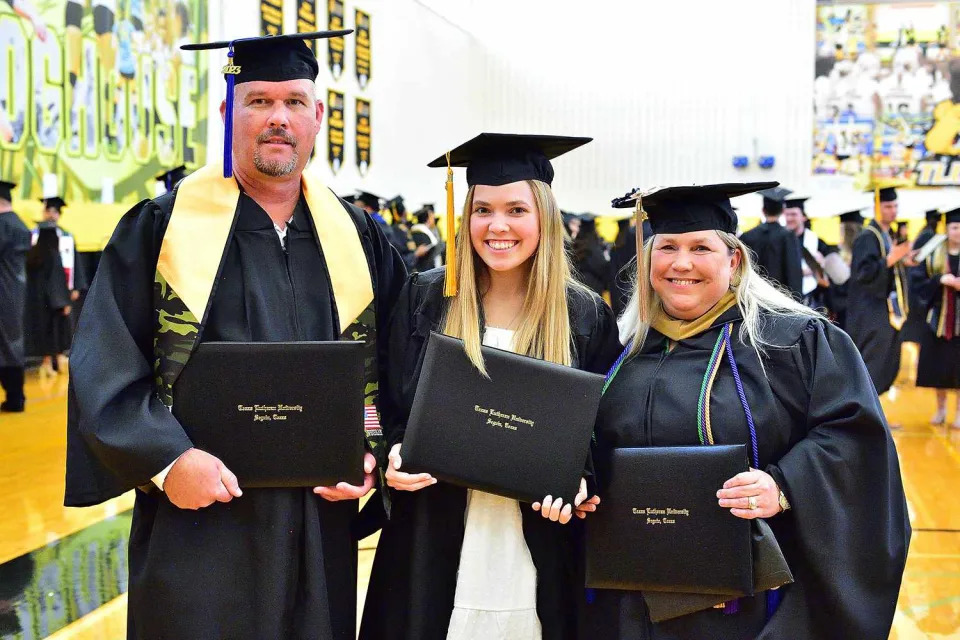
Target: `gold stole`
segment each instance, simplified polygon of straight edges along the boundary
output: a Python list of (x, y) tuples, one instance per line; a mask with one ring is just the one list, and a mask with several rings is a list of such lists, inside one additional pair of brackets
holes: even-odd
[(697, 319), (690, 321), (672, 319), (663, 312), (658, 313), (651, 326), (669, 339), (675, 342), (699, 335), (711, 327), (716, 320), (729, 309), (736, 305), (737, 301), (735, 293), (728, 291), (721, 298), (711, 309)]
[[(897, 304), (899, 308), (895, 307), (889, 295), (887, 299), (889, 325), (897, 331), (901, 330), (906, 321), (909, 311), (909, 303), (907, 292), (906, 275), (902, 263), (899, 262), (892, 267)], [(887, 259), (887, 251), (881, 231), (869, 224), (863, 227), (873, 233), (878, 242), (882, 261)]]
[[(213, 289), (232, 232), (240, 191), (234, 178), (223, 178), (221, 165), (213, 164), (204, 167), (184, 179), (179, 186), (173, 210), (160, 250), (157, 271), (201, 324), (205, 321)], [(339, 334), (351, 325), (373, 300), (373, 287), (367, 260), (356, 225), (337, 197), (314, 176), (306, 172), (302, 176), (302, 189), (325, 260), (337, 309)]]

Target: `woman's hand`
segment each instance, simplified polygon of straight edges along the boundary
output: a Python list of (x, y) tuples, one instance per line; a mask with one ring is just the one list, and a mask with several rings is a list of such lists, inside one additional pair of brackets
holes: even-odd
[(391, 449), (388, 458), (389, 462), (386, 477), (387, 483), (391, 488), (402, 491), (416, 491), (434, 484), (438, 481), (428, 473), (412, 474), (404, 473), (399, 470), (402, 464), (401, 451), (401, 443), (397, 443)]
[(587, 513), (595, 511), (600, 502), (599, 496), (594, 496), (587, 501), (587, 488), (585, 479), (581, 479), (580, 488), (573, 505), (563, 503), (562, 499), (553, 500), (552, 496), (546, 496), (542, 503), (536, 502), (531, 505), (533, 510), (540, 512), (543, 517), (562, 524), (569, 523), (575, 510), (576, 515), (581, 519), (586, 518)]
[(725, 482), (722, 489), (716, 493), (721, 507), (730, 509), (732, 514), (743, 519), (767, 518), (777, 515), (780, 511), (779, 496), (780, 490), (776, 482), (768, 473), (755, 469), (739, 474)]

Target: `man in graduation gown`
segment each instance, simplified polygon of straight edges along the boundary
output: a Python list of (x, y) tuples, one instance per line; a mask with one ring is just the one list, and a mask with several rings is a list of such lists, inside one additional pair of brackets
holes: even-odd
[(763, 214), (766, 221), (741, 235), (741, 239), (756, 255), (755, 265), (760, 273), (789, 292), (798, 300), (802, 295), (802, 277), (798, 243), (794, 234), (780, 224), (779, 220), (782, 213), (785, 199), (791, 192), (781, 186), (759, 192), (763, 197)]
[(416, 247), (414, 251), (416, 259), (414, 267), (416, 272), (424, 272), (443, 265), (443, 252), (445, 245), (440, 238), (436, 223), (436, 214), (432, 204), (426, 205), (415, 214), (417, 222), (411, 227), (410, 235)]
[(5, 399), (0, 405), (0, 412), (22, 412), (25, 406), (24, 385), (24, 310), (26, 298), (26, 282), (25, 257), (30, 247), (30, 232), (12, 209), (12, 189), (17, 185), (9, 182), (0, 181), (0, 302), (0, 372), (0, 383), (5, 393)]
[(898, 373), (900, 361), (900, 332), (909, 310), (907, 298), (908, 286), (905, 267), (914, 266), (911, 256), (911, 246), (908, 242), (895, 243), (890, 234), (890, 226), (896, 219), (898, 208), (896, 191), (893, 187), (878, 189), (875, 219), (869, 222), (854, 243), (852, 259), (846, 328), (861, 354), (878, 393), (882, 394), (891, 387)]
[(379, 372), (386, 368), (384, 343), (376, 340), (406, 276), (403, 266), (376, 223), (339, 199), (304, 168), (321, 124), (323, 105), (315, 99), (316, 58), (302, 39), (351, 33), (344, 31), (236, 40), (234, 61), (224, 70), (236, 74), (220, 113), (232, 116), (233, 127), (226, 132), (225, 155), (231, 165), (204, 166), (182, 181), (172, 193), (137, 205), (123, 217), (104, 253), (78, 332), (71, 364), (66, 490), (66, 506), (94, 505), (136, 487), (129, 553), (130, 582), (128, 636), (132, 638), (261, 639), (267, 638), (354, 639), (356, 622), (356, 544), (349, 533), (359, 498), (373, 487), (374, 455), (366, 454), (363, 487), (239, 489), (236, 478), (220, 460), (194, 446), (171, 412), (173, 384), (199, 342), (361, 340), (367, 344), (366, 397), (366, 439), (375, 455), (383, 453), (376, 411)]
[(829, 317), (834, 318), (832, 296), (834, 285), (843, 285), (849, 277), (849, 268), (840, 257), (838, 248), (823, 241), (812, 230), (810, 220), (805, 212), (805, 201), (809, 198), (789, 197), (784, 204), (785, 227), (796, 235), (798, 253), (800, 258), (802, 279), (801, 284), (802, 303), (812, 308), (826, 311)]

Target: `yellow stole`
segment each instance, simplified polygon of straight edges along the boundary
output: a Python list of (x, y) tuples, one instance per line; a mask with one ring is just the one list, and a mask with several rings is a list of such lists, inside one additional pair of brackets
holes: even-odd
[[(227, 248), (240, 195), (239, 186), (233, 178), (224, 178), (219, 163), (204, 167), (184, 179), (179, 186), (173, 210), (161, 246), (157, 267), (158, 272), (199, 322), (204, 323), (214, 284)], [(336, 196), (313, 175), (306, 172), (302, 175), (302, 189), (325, 260), (338, 313), (339, 333), (352, 324), (373, 300), (373, 288), (366, 256), (355, 224)]]
[(667, 316), (665, 312), (659, 313), (650, 326), (674, 342), (699, 335), (711, 327), (720, 316), (737, 304), (736, 295), (729, 290), (711, 309), (697, 319), (689, 321), (674, 319)]

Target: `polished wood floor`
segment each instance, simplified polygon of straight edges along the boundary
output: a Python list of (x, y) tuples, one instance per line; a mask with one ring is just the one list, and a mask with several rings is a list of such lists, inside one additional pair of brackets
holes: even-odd
[[(960, 431), (928, 424), (934, 410), (934, 399), (931, 391), (913, 388), (909, 376), (912, 351), (907, 346), (898, 394), (882, 399), (890, 421), (903, 426), (895, 433), (914, 531), (911, 549), (891, 639), (903, 640), (960, 638), (960, 498)], [(129, 508), (133, 501), (129, 495), (93, 509), (66, 509), (62, 507), (64, 463), (66, 377), (42, 381), (30, 374), (27, 387), (28, 411), (23, 414), (0, 414), (0, 556), (0, 564), (66, 538)], [(107, 640), (123, 638), (126, 597), (122, 594), (69, 624), (45, 634), (25, 629), (23, 637), (48, 637), (60, 640)], [(362, 604), (374, 551), (371, 547), (361, 551), (358, 602)], [(952, 418), (953, 396), (948, 399), (948, 418)]]

